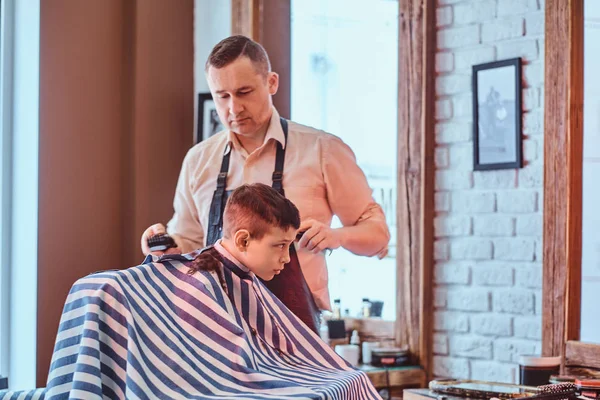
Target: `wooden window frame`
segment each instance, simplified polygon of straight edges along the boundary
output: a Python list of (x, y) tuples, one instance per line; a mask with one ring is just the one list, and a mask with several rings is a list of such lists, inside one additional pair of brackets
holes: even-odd
[(544, 355), (553, 356), (563, 355), (566, 340), (579, 340), (580, 318), (581, 248), (582, 174), (583, 126), (583, 0), (547, 0), (545, 14), (545, 53), (544, 172), (543, 281), (542, 351)]
[[(434, 238), (433, 226), (434, 208), (435, 95), (436, 7), (434, 0), (401, 0), (399, 4), (398, 122), (397, 243), (396, 257), (397, 267), (397, 315), (393, 330), (397, 345), (408, 347), (414, 363), (423, 367), (427, 380), (431, 375), (433, 317), (432, 294), (434, 260), (433, 256)], [(291, 8), (291, 0), (232, 0), (232, 33), (246, 35), (260, 42), (270, 55), (274, 70), (280, 73), (280, 91), (273, 100), (281, 115), (290, 117), (290, 91), (291, 37), (289, 24)]]
[(272, 70), (279, 73), (279, 86), (277, 94), (273, 96), (274, 105), (282, 117), (290, 119), (291, 113), (291, 32), (290, 28), (291, 0), (232, 0), (232, 34), (239, 34), (247, 36), (263, 45), (270, 58)]

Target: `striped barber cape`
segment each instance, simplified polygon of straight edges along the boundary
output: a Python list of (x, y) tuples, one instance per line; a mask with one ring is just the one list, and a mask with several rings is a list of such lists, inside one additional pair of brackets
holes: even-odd
[(311, 331), (272, 294), (253, 273), (247, 271), (221, 247), (207, 249), (221, 258), (226, 290), (220, 285), (218, 272), (199, 271), (188, 275), (190, 263), (199, 253), (165, 256), (128, 269), (95, 273), (79, 280), (74, 284), (67, 298), (60, 323), (46, 388), (28, 392), (0, 392), (1, 399), (39, 399), (70, 398), (93, 399), (334, 399), (381, 399), (363, 372), (354, 369)]

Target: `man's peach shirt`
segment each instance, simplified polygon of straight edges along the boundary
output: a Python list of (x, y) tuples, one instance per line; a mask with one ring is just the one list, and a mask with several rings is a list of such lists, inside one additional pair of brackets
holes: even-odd
[[(263, 145), (250, 154), (242, 147), (235, 134), (225, 131), (219, 133), (193, 147), (185, 157), (177, 186), (174, 202), (175, 213), (168, 225), (168, 232), (174, 236), (182, 251), (188, 252), (205, 246), (210, 206), (226, 145), (231, 142), (230, 165), (227, 180), (227, 191), (246, 183), (262, 183), (271, 185), (275, 163), (276, 141), (286, 147), (283, 181), (284, 194), (298, 207), (302, 221), (311, 218), (329, 225), (336, 214), (344, 226), (359, 224), (366, 219), (377, 222), (373, 229), (382, 230), (386, 239), (379, 250), (384, 252), (389, 240), (389, 232), (382, 209), (374, 200), (363, 171), (359, 168), (352, 150), (336, 136), (289, 121), (288, 126), (288, 141), (286, 145), (278, 113), (273, 107), (273, 112)], [(314, 254), (301, 248), (297, 254), (308, 285), (320, 309), (331, 309), (328, 288), (328, 275), (324, 253)]]

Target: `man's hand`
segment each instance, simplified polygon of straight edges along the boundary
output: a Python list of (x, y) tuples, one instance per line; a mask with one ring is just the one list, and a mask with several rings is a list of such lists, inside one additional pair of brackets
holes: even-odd
[(164, 254), (181, 254), (181, 250), (177, 247), (173, 248), (170, 248), (165, 251), (157, 251), (151, 252), (147, 242), (150, 237), (155, 235), (160, 234), (166, 233), (166, 229), (164, 225), (159, 223), (153, 225), (146, 229), (142, 235), (141, 240), (141, 247), (142, 253), (146, 256), (150, 254), (158, 256), (162, 256)]
[(307, 219), (300, 224), (299, 232), (305, 232), (298, 243), (299, 248), (304, 248), (316, 254), (327, 249), (333, 250), (342, 246), (342, 233), (339, 229), (334, 229), (320, 222), (313, 219)]
[(387, 245), (384, 249), (383, 249), (376, 255), (379, 260), (380, 258), (380, 260), (386, 257), (389, 252), (389, 249)]

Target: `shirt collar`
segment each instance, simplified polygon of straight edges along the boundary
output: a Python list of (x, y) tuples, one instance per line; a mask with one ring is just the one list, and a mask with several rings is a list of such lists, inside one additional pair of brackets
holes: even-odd
[[(280, 143), (285, 150), (286, 142), (285, 137), (280, 121), (280, 116), (277, 110), (272, 106), (272, 115), (269, 124), (262, 147), (272, 139)], [(236, 135), (233, 131), (229, 130), (228, 133), (228, 143), (237, 150), (243, 149), (240, 142)]]
[(171, 261), (171, 260), (183, 262), (190, 261), (194, 260), (204, 249), (198, 249), (191, 252), (183, 254), (164, 254), (159, 256), (152, 254), (148, 254), (145, 258), (142, 264), (155, 263), (161, 263), (164, 261)]
[(221, 245), (221, 238), (213, 245), (184, 254), (165, 254), (161, 256), (157, 256), (152, 254), (147, 255), (142, 264), (157, 263), (162, 263), (166, 261), (178, 261), (184, 263), (193, 261), (197, 257), (203, 252), (210, 249), (212, 247), (223, 257), (229, 261), (227, 267), (234, 273), (243, 279), (248, 279), (252, 280), (252, 276), (256, 275), (240, 262), (228, 251)]
[(214, 249), (218, 251), (222, 256), (226, 258), (234, 264), (240, 269), (244, 272), (249, 273), (250, 271), (249, 269), (240, 262), (232, 255), (230, 253), (221, 243), (221, 239), (219, 239), (214, 245)]

